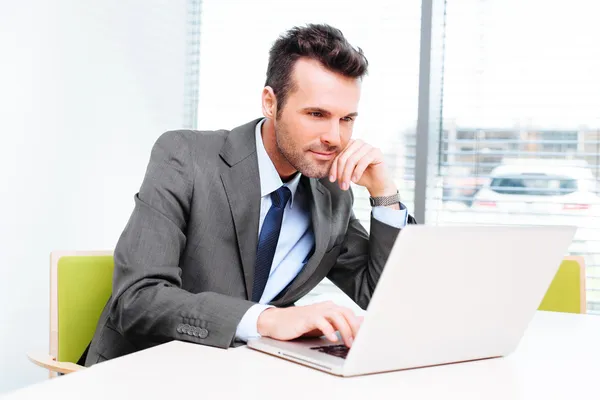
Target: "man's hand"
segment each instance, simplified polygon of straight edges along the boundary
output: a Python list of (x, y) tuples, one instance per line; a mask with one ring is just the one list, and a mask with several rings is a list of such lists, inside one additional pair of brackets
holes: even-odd
[(339, 331), (346, 346), (351, 347), (363, 319), (356, 316), (351, 309), (339, 306), (332, 302), (328, 301), (305, 306), (282, 308), (269, 308), (261, 313), (258, 320), (258, 331), (260, 335), (280, 340), (290, 340), (304, 336), (318, 336), (325, 335), (330, 341), (337, 341), (336, 331)]
[(360, 140), (351, 140), (347, 146), (336, 158), (333, 163), (329, 174), (329, 178), (332, 183), (337, 180), (341, 190), (348, 190), (350, 186), (351, 181), (360, 186), (366, 187), (372, 197), (387, 196), (397, 194), (397, 189), (384, 163), (384, 158), (381, 150), (370, 145)]

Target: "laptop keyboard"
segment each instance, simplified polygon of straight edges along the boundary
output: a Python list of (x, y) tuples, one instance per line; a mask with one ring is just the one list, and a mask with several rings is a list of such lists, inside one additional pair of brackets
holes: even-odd
[(346, 359), (349, 349), (347, 346), (343, 345), (329, 345), (325, 346), (311, 347), (312, 350), (314, 350), (334, 356)]

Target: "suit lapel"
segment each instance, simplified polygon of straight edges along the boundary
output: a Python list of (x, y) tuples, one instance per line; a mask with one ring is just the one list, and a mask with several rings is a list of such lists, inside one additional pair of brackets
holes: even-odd
[(247, 299), (251, 299), (254, 274), (254, 268), (258, 238), (258, 232), (261, 196), (260, 189), (260, 181), (254, 133), (258, 119), (243, 126), (236, 128), (229, 133), (220, 154), (225, 164), (221, 170), (221, 179), (226, 193), (234, 224), (239, 249), (246, 288)]
[[(256, 150), (255, 133), (256, 124), (261, 120), (258, 119), (247, 124), (234, 129), (229, 133), (220, 153), (221, 158), (224, 162), (221, 169), (221, 179), (227, 198), (233, 220), (246, 288), (247, 299), (251, 299), (254, 276), (254, 270), (258, 238), (258, 231), (261, 199), (260, 180)], [(303, 177), (301, 184), (310, 191), (311, 217), (312, 228), (315, 236), (315, 245), (313, 253), (304, 267), (297, 276), (279, 296), (272, 303), (276, 305), (284, 305), (300, 293), (309, 279), (319, 268), (331, 236), (331, 196), (329, 190), (317, 180)]]
[(307, 263), (290, 285), (276, 297), (272, 303), (277, 306), (286, 304), (305, 288), (304, 286), (312, 275), (318, 270), (330, 240), (331, 234), (331, 216), (332, 212), (331, 205), (331, 196), (329, 190), (322, 185), (318, 180), (305, 178), (303, 184), (307, 185), (310, 189), (311, 219), (312, 226), (315, 237), (315, 245), (313, 253)]

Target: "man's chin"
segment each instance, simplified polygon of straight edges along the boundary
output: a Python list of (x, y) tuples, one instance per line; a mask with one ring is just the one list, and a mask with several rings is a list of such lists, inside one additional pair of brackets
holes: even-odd
[(323, 166), (322, 164), (317, 166), (316, 165), (312, 165), (305, 168), (299, 169), (300, 173), (305, 176), (309, 178), (317, 179), (321, 179), (327, 177), (329, 173), (330, 169), (330, 165)]
[(333, 164), (334, 160), (319, 160), (305, 154), (305, 156), (301, 158), (296, 158), (295, 160), (292, 158), (288, 158), (291, 165), (304, 176), (314, 179), (321, 179), (329, 176), (329, 173)]

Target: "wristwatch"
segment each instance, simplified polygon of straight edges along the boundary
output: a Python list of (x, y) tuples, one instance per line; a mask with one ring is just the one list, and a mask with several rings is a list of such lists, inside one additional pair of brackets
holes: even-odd
[(372, 197), (369, 198), (370, 203), (372, 207), (379, 206), (388, 206), (401, 203), (400, 202), (400, 196), (398, 192), (395, 194), (390, 196)]

